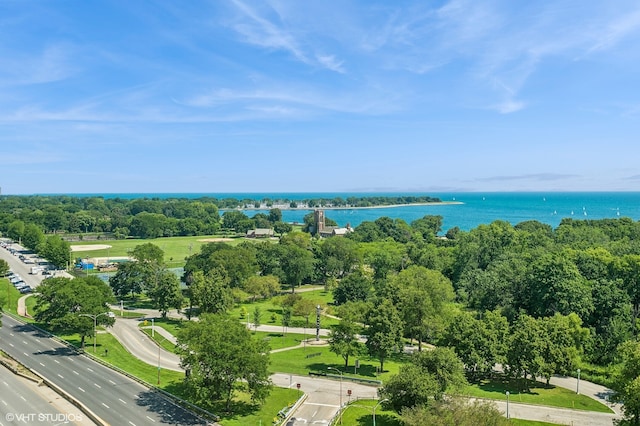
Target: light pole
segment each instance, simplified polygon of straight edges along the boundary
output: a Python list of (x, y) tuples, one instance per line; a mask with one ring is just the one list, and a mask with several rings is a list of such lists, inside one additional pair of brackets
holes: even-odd
[(375, 413), (378, 406), (384, 402), (388, 401), (388, 399), (382, 399), (374, 406), (373, 411), (373, 426), (376, 426), (376, 418)]
[(578, 367), (577, 372), (577, 383), (576, 394), (579, 394), (580, 376), (580, 373), (581, 371)]
[(97, 318), (102, 315), (108, 315), (111, 313), (109, 312), (104, 312), (96, 315), (90, 314), (79, 314), (79, 316), (84, 316), (92, 318), (94, 322), (94, 355), (96, 352), (96, 348), (97, 328)]
[(509, 395), (510, 395), (509, 391), (506, 391), (507, 404), (506, 407), (506, 418), (508, 419), (510, 418), (509, 411)]
[[(337, 371), (340, 375), (340, 410), (342, 410), (342, 389), (343, 373), (342, 371), (337, 369), (337, 368), (332, 367), (328, 367), (328, 370), (333, 370)], [(340, 411), (340, 424), (342, 424), (342, 414)]]

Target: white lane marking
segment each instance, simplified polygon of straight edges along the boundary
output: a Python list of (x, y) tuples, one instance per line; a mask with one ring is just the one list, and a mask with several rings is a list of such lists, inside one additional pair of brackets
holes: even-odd
[(328, 407), (339, 407), (339, 405), (326, 404), (322, 403), (317, 403), (305, 402), (305, 405), (321, 406)]
[(94, 383), (95, 386), (99, 388), (101, 388), (101, 386), (96, 383)]
[(10, 336), (14, 336), (14, 334), (12, 333), (10, 333)]
[(133, 426), (136, 426), (133, 422), (129, 421), (129, 424)]
[(79, 390), (83, 392), (85, 392), (85, 390), (80, 387), (78, 387)]
[(73, 370), (72, 371), (73, 373), (77, 375), (79, 375), (79, 373), (77, 371)]
[(8, 405), (3, 399), (2, 402), (5, 406), (9, 406)]
[(59, 378), (64, 379), (64, 377), (62, 375), (58, 374), (57, 373), (58, 377), (61, 377)]
[(26, 345), (28, 344), (27, 341), (23, 341), (25, 340), (21, 341)]
[(45, 363), (44, 365), (41, 361), (39, 364), (44, 367), (45, 367)]
[(12, 347), (14, 347), (14, 345), (10, 343), (8, 344)]
[(147, 418), (153, 422), (155, 423), (155, 420), (148, 416), (145, 417)]
[(26, 402), (27, 401), (26, 398), (25, 398), (21, 395), (19, 395), (22, 400)]
[(24, 355), (28, 357), (30, 356), (26, 353), (24, 352), (23, 352)]
[(110, 408), (108, 405), (103, 402), (102, 404), (101, 402), (102, 405), (108, 409)]
[(91, 368), (87, 367), (87, 370), (91, 372), (93, 372), (93, 370)]
[(9, 384), (5, 381), (2, 382), (7, 386), (9, 386)]
[(107, 380), (114, 385), (116, 385), (116, 383), (111, 380)]
[(312, 414), (312, 418), (315, 417), (318, 412), (318, 410), (317, 410)]
[(127, 402), (119, 398), (119, 401), (123, 403), (123, 404), (127, 404)]
[(55, 361), (57, 364), (61, 364), (60, 363), (58, 360), (54, 359), (54, 363)]

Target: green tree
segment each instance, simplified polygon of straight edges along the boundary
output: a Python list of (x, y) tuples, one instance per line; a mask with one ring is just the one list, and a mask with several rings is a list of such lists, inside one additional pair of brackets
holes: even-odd
[(341, 320), (338, 324), (332, 326), (329, 337), (330, 351), (342, 357), (345, 362), (345, 369), (348, 365), (349, 357), (358, 354), (360, 350), (360, 345), (357, 334), (359, 330), (359, 326), (347, 318)]
[(7, 234), (12, 240), (17, 241), (21, 240), (24, 234), (25, 228), (25, 223), (20, 220), (15, 220), (9, 224), (7, 230)]
[(401, 410), (401, 417), (402, 423), (406, 426), (422, 426), (426, 425), (435, 426), (474, 426), (478, 425), (489, 426), (507, 426), (513, 424), (506, 419), (493, 403), (486, 401), (475, 401), (471, 403), (466, 400), (459, 398), (453, 398), (446, 401), (439, 401), (427, 406), (423, 404)]
[(632, 341), (628, 341), (619, 346), (619, 352), (622, 363), (622, 367), (616, 379), (617, 383), (616, 387), (618, 391), (615, 396), (616, 400), (623, 403), (624, 420), (619, 423), (621, 425), (627, 425), (636, 426), (640, 425), (640, 342)]
[(482, 319), (478, 319), (468, 312), (460, 312), (449, 324), (440, 343), (444, 346), (453, 347), (456, 353), (462, 361), (469, 376), (473, 378), (489, 375), (496, 364), (503, 361), (506, 351), (506, 342), (508, 334), (508, 323), (506, 318), (499, 313), (487, 311)]
[(178, 278), (174, 273), (163, 267), (157, 269), (151, 288), (147, 293), (153, 302), (155, 307), (159, 310), (163, 318), (165, 318), (169, 309), (173, 308), (178, 309), (182, 306), (183, 297), (180, 286), (180, 282)]
[(156, 245), (152, 243), (143, 243), (145, 244), (140, 244), (135, 247), (132, 252), (132, 257), (136, 259), (138, 262), (148, 264), (164, 264), (164, 252), (161, 248)]
[(278, 277), (271, 275), (253, 275), (245, 280), (242, 284), (242, 289), (247, 293), (252, 296), (252, 300), (255, 301), (258, 296), (265, 298), (273, 296), (280, 292), (280, 283)]
[(97, 277), (88, 277), (75, 279), (59, 278), (49, 278), (43, 281), (39, 287), (35, 309), (35, 320), (46, 323), (52, 326), (54, 330), (81, 334), (81, 345), (84, 346), (85, 338), (94, 335), (94, 322), (92, 318), (85, 315), (97, 315), (96, 320), (98, 324), (111, 325), (115, 321), (108, 315), (102, 315), (109, 312), (108, 304), (114, 302), (113, 294), (109, 286)]
[(291, 286), (291, 292), (294, 293), (296, 287), (300, 286), (304, 281), (312, 277), (314, 269), (314, 259), (313, 255), (309, 250), (302, 248), (295, 244), (279, 244), (279, 260), (281, 275), (281, 280)]
[(341, 280), (333, 291), (333, 297), (336, 305), (341, 305), (348, 302), (365, 301), (369, 298), (372, 288), (372, 281), (366, 274), (359, 270), (350, 274)]
[(433, 396), (437, 400), (441, 400), (446, 391), (453, 391), (457, 392), (463, 389), (467, 382), (465, 377), (463, 364), (456, 354), (453, 349), (449, 348), (438, 347), (432, 350), (414, 353), (411, 362), (419, 367), (424, 371), (432, 375), (438, 384), (437, 389)]
[(254, 326), (254, 330), (257, 331), (257, 328), (261, 325), (261, 321), (262, 313), (259, 306), (255, 306), (252, 317), (252, 321)]
[[(525, 379), (525, 383), (528, 376), (536, 377), (543, 371), (544, 363), (543, 353), (545, 342), (543, 339), (544, 331), (539, 321), (528, 315), (523, 315), (511, 326), (511, 336), (506, 356), (506, 364), (507, 370), (513, 377)], [(529, 386), (525, 384), (527, 390)]]
[(42, 230), (38, 225), (31, 223), (25, 225), (24, 233), (22, 239), (22, 244), (26, 247), (32, 250), (37, 251), (38, 248), (45, 240), (44, 232)]
[(444, 327), (442, 321), (445, 304), (452, 301), (454, 296), (453, 288), (449, 280), (437, 271), (429, 270), (420, 266), (411, 266), (407, 269), (402, 271), (391, 279), (393, 288), (398, 290), (399, 309), (408, 335), (418, 340), (418, 347), (421, 352), (423, 341), (432, 336)]
[(534, 317), (551, 316), (557, 313), (565, 315), (574, 312), (584, 319), (588, 318), (593, 308), (593, 304), (590, 284), (581, 275), (574, 263), (563, 256), (556, 254), (547, 254), (534, 261), (525, 285), (527, 292), (530, 296), (527, 312)]
[(210, 408), (213, 401), (221, 400), (225, 402), (227, 411), (231, 410), (231, 402), (236, 389), (243, 388), (250, 394), (253, 401), (263, 401), (268, 396), (271, 386), (268, 369), (269, 360), (268, 347), (264, 341), (253, 339), (250, 332), (239, 322), (225, 315), (202, 315), (199, 322), (188, 322), (178, 333), (178, 351), (181, 358), (181, 365), (189, 372), (185, 380), (189, 394), (193, 396), (196, 402)]
[(0, 259), (0, 277), (2, 277), (6, 276), (9, 272), (10, 268), (9, 269), (9, 265), (4, 259)]
[(369, 311), (366, 322), (367, 327), (365, 332), (367, 336), (366, 345), (370, 355), (379, 359), (380, 363), (380, 370), (384, 372), (384, 360), (393, 354), (400, 352), (402, 349), (402, 338), (403, 322), (395, 307), (390, 300), (384, 299)]
[(40, 254), (59, 269), (65, 269), (67, 266), (71, 258), (71, 249), (69, 243), (56, 235), (52, 235), (47, 237), (44, 243), (40, 245), (39, 250)]
[(417, 365), (411, 363), (400, 367), (399, 373), (394, 375), (386, 381), (384, 385), (379, 391), (381, 398), (388, 399), (390, 405), (395, 411), (400, 412), (404, 409), (416, 406), (426, 406), (430, 404), (438, 390), (438, 383), (434, 376), (425, 371)]
[(144, 271), (137, 262), (125, 262), (118, 264), (118, 269), (115, 274), (109, 278), (109, 284), (111, 287), (115, 296), (121, 298), (131, 295), (131, 297), (134, 297), (136, 293), (141, 293), (145, 283), (146, 275)]
[(222, 271), (214, 271), (205, 276), (201, 271), (196, 271), (192, 276), (192, 281), (190, 285), (190, 290), (193, 304), (197, 305), (201, 313), (226, 313), (233, 305), (233, 296), (231, 290), (228, 286), (228, 280)]

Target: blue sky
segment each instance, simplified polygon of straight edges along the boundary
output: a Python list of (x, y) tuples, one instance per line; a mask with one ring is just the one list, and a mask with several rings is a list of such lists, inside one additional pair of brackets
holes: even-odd
[(0, 186), (3, 194), (60, 193), (167, 192), (500, 191), (639, 190), (640, 182), (640, 6), (637, 0), (524, 2), (483, 0), (421, 1), (168, 1), (0, 0)]

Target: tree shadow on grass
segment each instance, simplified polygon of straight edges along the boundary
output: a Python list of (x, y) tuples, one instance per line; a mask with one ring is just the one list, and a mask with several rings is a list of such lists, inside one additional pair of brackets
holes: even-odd
[[(376, 413), (376, 426), (402, 426), (402, 424), (398, 418), (389, 414), (381, 413), (380, 414)], [(356, 422), (355, 425), (360, 426), (373, 426), (373, 421), (372, 414), (364, 414), (355, 419)]]
[(162, 419), (163, 423), (189, 425), (202, 425), (208, 423), (197, 416), (188, 410), (177, 405), (165, 397), (160, 392), (153, 390), (142, 391), (138, 394), (137, 405), (147, 407), (148, 411), (158, 414)]
[[(379, 375), (378, 367), (377, 365), (367, 364), (360, 362), (360, 366), (357, 370), (357, 374), (354, 374), (354, 366), (351, 361), (350, 364), (345, 370), (344, 364), (336, 364), (316, 363), (308, 364), (306, 367), (310, 370), (316, 372), (340, 375), (332, 369), (335, 368), (343, 372), (344, 374), (354, 376), (361, 376), (375, 378)], [(331, 368), (331, 370), (327, 369)]]
[(502, 376), (489, 379), (483, 379), (475, 382), (481, 390), (492, 393), (503, 394), (507, 391), (511, 393), (517, 393), (535, 395), (540, 395), (535, 389), (553, 389), (556, 387), (539, 381), (509, 378)]
[[(226, 401), (210, 401), (206, 406), (202, 406), (203, 408), (212, 413), (225, 419), (234, 419), (250, 415), (260, 410), (260, 405), (251, 403), (252, 402), (232, 400), (229, 411), (226, 410)], [(164, 387), (165, 391), (184, 400), (195, 404), (195, 402), (189, 400), (189, 394), (187, 386), (182, 382), (174, 382)]]

